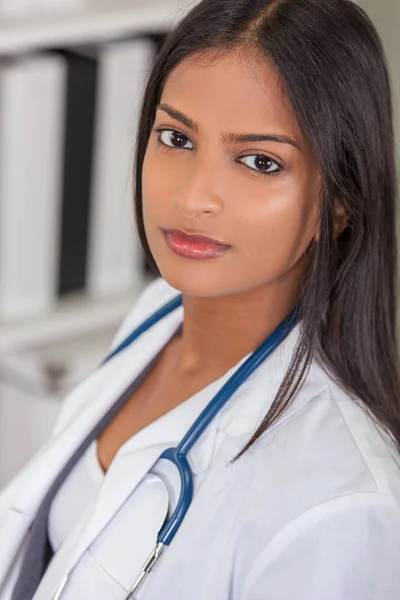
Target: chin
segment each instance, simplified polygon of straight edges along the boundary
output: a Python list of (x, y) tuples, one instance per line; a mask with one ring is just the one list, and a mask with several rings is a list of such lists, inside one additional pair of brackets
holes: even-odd
[[(216, 297), (225, 295), (228, 292), (222, 284), (223, 281), (226, 285), (226, 277), (223, 273), (223, 270), (207, 268), (206, 261), (202, 265), (193, 265), (189, 264), (183, 268), (175, 265), (157, 264), (159, 270), (161, 275), (169, 285), (185, 295), (197, 297)], [(196, 268), (196, 266), (200, 266), (203, 268)]]

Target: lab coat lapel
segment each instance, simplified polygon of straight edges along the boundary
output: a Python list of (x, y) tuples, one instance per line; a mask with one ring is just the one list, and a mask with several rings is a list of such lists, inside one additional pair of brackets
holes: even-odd
[[(87, 550), (95, 541), (102, 531), (116, 514), (124, 502), (157, 460), (163, 449), (160, 445), (155, 444), (140, 450), (134, 455), (130, 456), (128, 462), (125, 456), (114, 460), (108, 471), (99, 495), (91, 509), (89, 519), (86, 517), (77, 524), (77, 528), (72, 533), (72, 538), (66, 541), (67, 549), (60, 548), (60, 556), (56, 555), (52, 564), (37, 593), (37, 600), (47, 599), (49, 595), (54, 594), (64, 577), (72, 571)], [(156, 542), (156, 537), (152, 540), (151, 533), (148, 527), (143, 531), (142, 515), (134, 514), (132, 518), (128, 535), (130, 539), (135, 531), (135, 546), (128, 556), (130, 567), (129, 574), (138, 562), (138, 570), (149, 554), (152, 544)], [(168, 511), (168, 497), (163, 485), (162, 493), (158, 488), (156, 498), (152, 498), (152, 514), (159, 516), (161, 525)], [(147, 509), (142, 502), (142, 509)], [(109, 559), (109, 549), (107, 555)]]
[[(0, 587), (26, 534), (43, 498), (57, 475), (83, 440), (124, 390), (162, 348), (175, 331), (182, 319), (182, 310), (180, 307), (146, 332), (134, 343), (94, 372), (71, 392), (73, 402), (81, 403), (83, 407), (81, 412), (64, 428), (54, 437), (49, 440), (41, 450), (2, 492), (0, 510), (0, 543), (11, 550), (6, 553), (1, 553), (0, 566)], [(141, 456), (136, 459), (147, 469), (151, 467), (152, 461), (156, 459), (156, 447), (149, 449), (147, 457)], [(139, 479), (143, 468), (136, 470)], [(136, 351), (140, 342), (140, 352)]]

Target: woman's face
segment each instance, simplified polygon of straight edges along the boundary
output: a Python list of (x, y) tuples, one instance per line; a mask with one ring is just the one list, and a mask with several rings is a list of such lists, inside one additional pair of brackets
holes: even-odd
[[(235, 53), (225, 55), (212, 63), (205, 63), (193, 57), (179, 64), (166, 80), (145, 155), (142, 176), (144, 225), (150, 249), (162, 276), (170, 285), (188, 295), (208, 297), (246, 293), (273, 286), (279, 290), (297, 289), (306, 269), (306, 250), (318, 231), (319, 213), (318, 187), (320, 180), (314, 159), (304, 142), (290, 106), (280, 87), (278, 75), (264, 60), (245, 62)], [(213, 258), (199, 258), (178, 254), (168, 246), (163, 230), (176, 229), (213, 238), (231, 247)], [(280, 136), (283, 141), (256, 139), (246, 141), (234, 140), (240, 134)], [(162, 132), (155, 132), (156, 127), (163, 128)]]

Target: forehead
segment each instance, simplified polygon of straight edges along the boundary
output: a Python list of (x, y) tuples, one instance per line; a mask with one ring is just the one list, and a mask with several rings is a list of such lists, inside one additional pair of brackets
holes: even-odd
[(219, 131), (261, 131), (271, 129), (280, 133), (290, 134), (298, 140), (302, 141), (302, 136), (289, 100), (282, 87), (278, 73), (265, 57), (245, 56), (238, 52), (230, 52), (217, 56), (211, 53), (192, 56), (179, 63), (169, 75), (163, 89), (161, 101), (171, 104), (199, 123), (199, 129), (217, 126)]

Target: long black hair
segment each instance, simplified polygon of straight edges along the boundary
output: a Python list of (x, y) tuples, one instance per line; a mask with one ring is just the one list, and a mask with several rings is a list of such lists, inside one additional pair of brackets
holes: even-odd
[[(136, 149), (134, 175), (136, 222), (148, 263), (158, 272), (144, 232), (142, 204), (142, 166), (151, 129), (166, 78), (181, 61), (195, 53), (201, 55), (238, 50), (249, 56), (255, 51), (272, 63), (290, 100), (299, 125), (316, 159), (321, 177), (320, 206), (321, 230), (303, 286), (300, 307), (302, 323), (301, 334), (290, 365), (271, 407), (260, 426), (238, 456), (242, 455), (283, 413), (302, 384), (314, 356), (347, 392), (369, 412), (391, 436), (400, 451), (400, 375), (396, 320), (397, 288), (396, 203), (397, 190), (391, 88), (388, 66), (380, 38), (366, 12), (350, 0), (203, 0), (192, 8), (174, 29), (169, 32), (156, 57), (143, 96)], [(335, 199), (345, 200), (351, 214), (346, 228), (337, 239), (333, 231), (333, 211)]]

